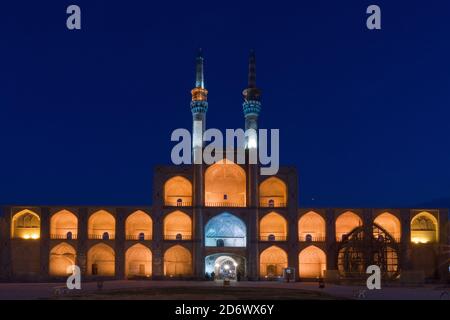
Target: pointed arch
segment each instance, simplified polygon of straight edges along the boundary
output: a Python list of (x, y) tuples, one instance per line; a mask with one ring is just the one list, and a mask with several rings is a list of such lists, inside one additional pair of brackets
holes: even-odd
[(282, 249), (276, 246), (271, 246), (263, 251), (260, 255), (260, 276), (263, 278), (268, 278), (279, 277), (283, 275), (283, 269), (287, 268), (288, 262), (288, 257), (286, 252)]
[(36, 213), (28, 209), (25, 209), (19, 212), (18, 212), (12, 217), (11, 230), (11, 234), (12, 238), (33, 239), (40, 239), (40, 216)]
[(51, 216), (50, 223), (50, 237), (53, 239), (77, 239), (78, 223), (78, 219), (76, 215), (68, 210), (64, 209), (55, 213)]
[(439, 236), (439, 226), (438, 221), (435, 216), (428, 212), (424, 211), (415, 215), (411, 220), (411, 242), (416, 243), (431, 243), (438, 242)]
[(245, 171), (242, 167), (227, 159), (223, 159), (208, 167), (205, 173), (205, 206), (220, 207), (246, 207), (246, 175)]
[(260, 222), (260, 240), (265, 241), (269, 240), (274, 241), (285, 241), (287, 238), (287, 220), (281, 215), (275, 212), (270, 212), (263, 217)]
[(352, 231), (363, 224), (361, 219), (358, 215), (351, 211), (347, 211), (339, 215), (335, 222), (336, 232), (336, 239), (338, 242), (342, 241), (343, 237), (346, 236)]
[(376, 217), (374, 220), (374, 223), (385, 230), (388, 233), (398, 242), (400, 241), (401, 235), (401, 224), (399, 219), (394, 215), (388, 212), (384, 212)]
[(64, 277), (72, 273), (71, 266), (76, 265), (76, 250), (72, 246), (68, 244), (63, 242), (54, 247), (50, 252), (49, 263), (49, 275), (52, 276)]
[(126, 240), (152, 240), (153, 223), (152, 219), (148, 214), (141, 210), (138, 210), (133, 213), (127, 217), (125, 224)]
[(115, 276), (115, 254), (114, 250), (110, 246), (103, 243), (98, 243), (89, 249), (88, 253), (87, 262), (87, 275), (110, 276)]
[(285, 183), (280, 179), (276, 177), (270, 177), (265, 180), (261, 183), (259, 187), (260, 199), (260, 207), (286, 207), (287, 203), (287, 187)]
[(215, 216), (209, 220), (205, 227), (205, 246), (210, 247), (215, 247), (219, 246), (226, 247), (246, 247), (246, 225), (241, 219), (234, 215), (227, 212), (225, 212)]
[(125, 257), (125, 273), (128, 278), (133, 277), (150, 277), (152, 274), (152, 253), (150, 249), (142, 244), (138, 243), (129, 248), (126, 252)]
[(312, 245), (305, 248), (299, 253), (299, 272), (300, 278), (314, 278), (323, 277), (323, 274), (326, 269), (326, 255), (323, 250), (317, 247)]
[(326, 231), (326, 226), (325, 219), (320, 215), (314, 211), (310, 211), (299, 218), (298, 223), (298, 233), (299, 241), (306, 241), (309, 239), (312, 241), (325, 241)]
[(164, 201), (166, 206), (192, 206), (192, 186), (191, 182), (187, 179), (178, 175), (167, 180), (164, 186)]
[(99, 210), (89, 216), (88, 222), (88, 231), (89, 239), (115, 239), (115, 219), (112, 214), (105, 210)]
[(185, 213), (181, 211), (177, 210), (167, 215), (164, 219), (164, 238), (167, 240), (190, 240), (192, 237), (192, 221), (190, 216)]
[(164, 275), (172, 277), (175, 276), (187, 276), (192, 274), (192, 259), (190, 251), (184, 247), (179, 245), (175, 245), (166, 250), (164, 254)]

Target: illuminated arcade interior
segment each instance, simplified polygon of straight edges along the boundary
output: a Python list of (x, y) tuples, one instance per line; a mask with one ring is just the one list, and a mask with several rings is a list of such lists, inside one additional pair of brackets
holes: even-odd
[(414, 217), (411, 222), (411, 241), (416, 244), (423, 243), (438, 242), (438, 221), (434, 216), (427, 212), (421, 212)]
[(177, 176), (170, 179), (165, 183), (164, 190), (164, 197), (165, 205), (170, 206), (192, 206), (192, 185), (190, 181), (183, 177)]
[(164, 239), (169, 240), (190, 240), (192, 237), (192, 221), (190, 217), (186, 213), (179, 211), (174, 211), (166, 216), (164, 219)]
[(139, 210), (129, 216), (126, 220), (125, 228), (126, 232), (126, 240), (151, 240), (153, 231), (153, 224), (152, 220), (150, 216), (144, 212)]
[(280, 277), (283, 275), (283, 271), (288, 265), (288, 257), (286, 252), (282, 249), (276, 246), (271, 246), (263, 251), (260, 256), (260, 277), (264, 279), (265, 278), (269, 278)]
[(324, 218), (315, 212), (311, 211), (301, 217), (298, 222), (298, 235), (299, 241), (325, 241), (325, 222)]
[(35, 213), (29, 210), (23, 210), (14, 216), (11, 224), (12, 228), (11, 232), (12, 238), (33, 239), (40, 239), (40, 220), (39, 216)]
[(271, 212), (266, 215), (261, 219), (260, 224), (260, 241), (283, 241), (287, 240), (287, 223), (286, 219), (279, 214), (275, 212)]
[(108, 212), (104, 210), (100, 210), (90, 215), (88, 222), (88, 235), (89, 239), (96, 239), (111, 240), (115, 238), (115, 218)]
[(235, 216), (229, 213), (225, 212), (216, 216), (209, 220), (205, 227), (205, 247), (246, 247), (246, 228), (245, 224), (242, 220)]
[(262, 182), (259, 187), (260, 197), (260, 207), (286, 207), (287, 203), (287, 187), (283, 181), (275, 177), (270, 177)]
[[(323, 277), (327, 261), (326, 253), (315, 243), (324, 243), (326, 233), (326, 224), (324, 218), (316, 212), (310, 210), (298, 218), (298, 242), (312, 242), (298, 252), (298, 273), (301, 278), (312, 278)], [(365, 239), (363, 223), (359, 215), (351, 211), (347, 211), (338, 215), (335, 222), (336, 239), (339, 243), (338, 268), (342, 274), (351, 275), (365, 270), (363, 259), (365, 247), (369, 243)], [(69, 240), (77, 240), (78, 221), (77, 216), (69, 210), (61, 210), (52, 214), (50, 221), (50, 239), (69, 241), (57, 243), (51, 246), (49, 258), (49, 275), (57, 277), (65, 276), (71, 273), (71, 266), (77, 262), (76, 246)], [(398, 273), (398, 244), (401, 238), (401, 222), (393, 213), (383, 212), (375, 217), (372, 225), (373, 233), (372, 237), (374, 261), (382, 264), (385, 272), (394, 275)], [(205, 247), (247, 248), (247, 228), (243, 220), (230, 212), (224, 212), (214, 216), (207, 221), (204, 230)], [(115, 250), (111, 242), (94, 242), (87, 252), (87, 275), (115, 276)], [(219, 277), (233, 277), (246, 274), (246, 258), (235, 253), (216, 253), (205, 256), (205, 272), (214, 272)], [(138, 242), (130, 245), (125, 251), (125, 274), (127, 278), (144, 277), (152, 277), (152, 252), (150, 248)], [(164, 275), (171, 277), (190, 276), (193, 270), (191, 250), (177, 243), (163, 252)], [(438, 241), (438, 222), (435, 216), (425, 211), (416, 214), (411, 220), (411, 242), (415, 244), (434, 243)], [(280, 277), (288, 264), (288, 255), (285, 250), (272, 244), (259, 254), (260, 278)], [(180, 241), (192, 239), (192, 219), (188, 214), (179, 210), (167, 213), (163, 220), (164, 239)], [(12, 219), (11, 238), (26, 240), (40, 239), (40, 217), (35, 212), (25, 209), (15, 214)], [(272, 211), (261, 217), (259, 225), (260, 241), (285, 241), (288, 236), (288, 222), (282, 214)], [(136, 210), (125, 219), (125, 235), (127, 240), (152, 240), (153, 222), (151, 216), (142, 210)], [(89, 239), (106, 240), (113, 240), (116, 222), (113, 215), (105, 210), (98, 210), (92, 214), (88, 220)]]
[(67, 210), (62, 210), (52, 215), (50, 223), (50, 235), (51, 239), (77, 239), (78, 222), (78, 218), (71, 212)]
[(336, 241), (341, 242), (351, 231), (360, 226), (362, 226), (362, 221), (360, 217), (354, 213), (349, 211), (342, 213), (336, 220), (335, 224), (336, 232)]
[(164, 254), (164, 275), (171, 277), (178, 276), (184, 276), (192, 274), (192, 259), (190, 251), (182, 246), (176, 245), (167, 250)]
[(227, 159), (224, 159), (207, 168), (205, 175), (205, 206), (218, 207), (245, 207), (246, 203), (246, 173), (240, 166)]

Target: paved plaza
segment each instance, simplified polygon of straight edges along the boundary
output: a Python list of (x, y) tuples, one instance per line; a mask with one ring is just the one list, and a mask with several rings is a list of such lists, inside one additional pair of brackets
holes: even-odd
[(216, 299), (306, 299), (360, 299), (375, 300), (379, 299), (396, 300), (410, 299), (415, 300), (450, 300), (450, 288), (439, 285), (428, 285), (421, 287), (385, 287), (380, 290), (368, 290), (361, 286), (348, 286), (327, 284), (325, 288), (320, 289), (317, 283), (298, 282), (294, 283), (270, 282), (231, 282), (229, 286), (224, 286), (222, 282), (190, 281), (108, 281), (104, 282), (102, 290), (98, 290), (96, 282), (82, 283), (82, 290), (69, 290), (68, 293), (63, 293), (64, 283), (0, 283), (0, 299), (118, 299)]

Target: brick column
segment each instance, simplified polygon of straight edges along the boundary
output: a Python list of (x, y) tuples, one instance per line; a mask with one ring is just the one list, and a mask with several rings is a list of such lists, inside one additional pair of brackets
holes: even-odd
[(49, 261), (50, 255), (49, 249), (50, 233), (50, 212), (49, 208), (41, 208), (40, 221), (40, 274), (39, 278), (42, 280), (46, 280), (49, 276)]
[(118, 208), (116, 211), (116, 219), (115, 238), (114, 242), (115, 258), (115, 277), (118, 279), (125, 279), (125, 223), (127, 214), (126, 210), (122, 208)]
[(77, 259), (76, 263), (80, 268), (82, 277), (82, 281), (87, 274), (88, 269), (87, 262), (87, 253), (88, 247), (87, 249), (88, 233), (88, 208), (80, 208), (78, 211), (78, 222), (77, 241), (78, 245), (77, 250)]

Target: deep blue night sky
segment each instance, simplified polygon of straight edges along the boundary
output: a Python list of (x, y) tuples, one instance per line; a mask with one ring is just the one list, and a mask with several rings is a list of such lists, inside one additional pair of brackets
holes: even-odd
[[(450, 145), (449, 130), (450, 108), (450, 1), (441, 0), (414, 1), (316, 0), (284, 2), (235, 1), (95, 1), (56, 1), (11, 1), (2, 3), (0, 17), (0, 151), (0, 204), (87, 204), (136, 205), (151, 204), (152, 171), (155, 164), (169, 164), (171, 147), (170, 134), (174, 128), (191, 128), (190, 91), (194, 84), (194, 59), (198, 46), (203, 48), (206, 61), (206, 83), (209, 94), (208, 126), (222, 129), (244, 127), (241, 92), (246, 86), (248, 50), (255, 48), (257, 56), (257, 84), (263, 91), (260, 127), (281, 129), (281, 162), (299, 167), (300, 206), (355, 206), (366, 207), (411, 206), (450, 197)], [(82, 9), (82, 31), (66, 30), (66, 6), (77, 3)], [(376, 3), (382, 8), (382, 31), (369, 31), (366, 27), (366, 7)]]

